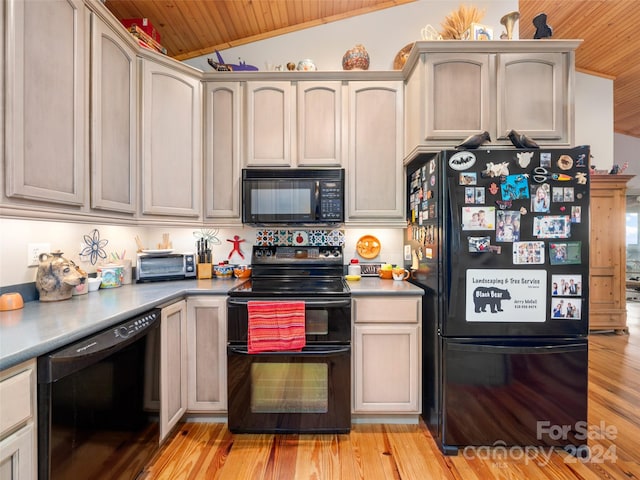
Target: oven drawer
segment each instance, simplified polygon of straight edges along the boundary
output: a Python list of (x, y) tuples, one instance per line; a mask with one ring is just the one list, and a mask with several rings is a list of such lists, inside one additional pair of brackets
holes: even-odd
[(359, 297), (353, 299), (354, 317), (356, 323), (418, 323), (420, 318), (421, 300), (421, 296), (400, 297), (384, 296), (376, 297)]

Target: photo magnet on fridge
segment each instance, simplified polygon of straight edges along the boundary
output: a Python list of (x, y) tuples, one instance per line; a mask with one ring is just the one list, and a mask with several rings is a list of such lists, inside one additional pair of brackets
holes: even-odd
[(493, 230), (495, 227), (496, 211), (495, 207), (487, 206), (480, 207), (462, 207), (462, 230)]
[(549, 244), (549, 256), (551, 265), (581, 264), (581, 241), (576, 241), (574, 242), (552, 243)]
[(582, 296), (582, 276), (579, 274), (552, 274), (551, 296)]

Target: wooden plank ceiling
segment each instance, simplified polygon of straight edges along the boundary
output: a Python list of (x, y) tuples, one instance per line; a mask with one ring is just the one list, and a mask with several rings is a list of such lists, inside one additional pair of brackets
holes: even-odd
[[(118, 19), (148, 17), (162, 36), (162, 43), (171, 57), (181, 60), (203, 55), (287, 33), (415, 1), (411, 0), (106, 0), (105, 5)], [(535, 30), (531, 20), (540, 12), (546, 13), (555, 39), (584, 39), (576, 54), (577, 70), (614, 79), (614, 128), (616, 132), (640, 138), (640, 62), (637, 57), (640, 52), (640, 37), (634, 33), (640, 22), (640, 8), (636, 8), (639, 0), (519, 0), (520, 15), (519, 30), (521, 39), (533, 38)], [(458, 5), (452, 2), (452, 11)]]

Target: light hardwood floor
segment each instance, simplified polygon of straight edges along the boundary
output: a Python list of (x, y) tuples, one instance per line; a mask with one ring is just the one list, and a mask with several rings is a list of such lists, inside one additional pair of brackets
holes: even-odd
[(541, 451), (510, 450), (506, 458), (501, 458), (496, 450), (488, 450), (471, 458), (461, 454), (455, 457), (442, 456), (425, 425), (355, 425), (350, 434), (338, 435), (232, 435), (224, 424), (182, 423), (142, 475), (143, 480), (162, 479), (287, 479), (392, 479), (413, 480), (442, 479), (476, 480), (499, 479), (640, 479), (640, 303), (628, 303), (630, 335), (599, 333), (590, 335), (589, 378), (589, 408), (588, 419), (592, 457), (583, 462), (561, 451), (555, 451), (546, 458)]

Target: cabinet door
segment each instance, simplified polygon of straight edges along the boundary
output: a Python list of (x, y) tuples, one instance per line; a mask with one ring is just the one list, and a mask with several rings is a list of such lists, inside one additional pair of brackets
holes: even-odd
[(134, 213), (136, 208), (137, 178), (137, 138), (136, 117), (138, 105), (137, 100), (136, 52), (96, 14), (92, 14), (91, 93), (92, 98), (91, 121), (91, 208)]
[(1, 441), (0, 442), (0, 478), (4, 480), (30, 480), (36, 478), (36, 463), (37, 461), (35, 447), (35, 425), (31, 423)]
[(16, 0), (3, 2), (6, 7), (7, 29), (5, 98), (6, 102), (6, 196), (44, 201), (80, 207), (85, 203), (85, 164), (87, 157), (86, 125), (88, 116), (86, 108), (86, 67), (85, 54), (87, 13), (83, 0), (55, 0), (43, 2)]
[(180, 71), (145, 58), (142, 62), (143, 83), (142, 88), (142, 123), (141, 127), (142, 145), (142, 162), (143, 214), (166, 215), (182, 217), (199, 217), (201, 210), (201, 172), (202, 168), (201, 127), (201, 85), (199, 80)]
[(226, 297), (203, 296), (199, 297), (189, 297), (187, 301), (188, 375), (188, 397), (187, 410), (192, 411), (218, 412), (227, 410), (227, 381), (226, 370), (227, 360), (226, 343), (227, 339), (226, 316)]
[(419, 325), (396, 325), (358, 325), (354, 326), (355, 340), (353, 351), (354, 357), (354, 413), (384, 412), (391, 413), (420, 413), (420, 401), (421, 395)]
[(348, 87), (349, 95), (349, 135), (348, 184), (349, 188), (348, 215), (348, 222), (387, 222), (391, 220), (403, 223), (404, 215), (404, 182), (402, 158), (403, 134), (403, 82), (387, 81), (389, 82), (350, 82)]
[(186, 359), (187, 355), (186, 320), (186, 302), (182, 300), (162, 309), (161, 316), (160, 363), (160, 443), (164, 439), (181, 418), (186, 411), (187, 399), (186, 393), (187, 379)]
[(342, 87), (342, 82), (314, 82), (300, 81), (297, 86), (297, 145), (296, 164), (300, 166), (342, 166), (342, 120), (343, 116)]
[(294, 136), (292, 118), (293, 98), (291, 82), (279, 81), (277, 82), (247, 82), (246, 87), (246, 149), (247, 155), (245, 165), (250, 166), (291, 166), (291, 143)]
[(236, 82), (207, 82), (205, 86), (205, 124), (204, 179), (205, 217), (213, 219), (228, 219), (240, 222), (240, 133), (241, 129), (240, 116), (240, 84)]
[(425, 63), (426, 91), (424, 108), (426, 112), (424, 137), (425, 141), (440, 140), (462, 140), (468, 136), (485, 130), (491, 132), (492, 104), (490, 82), (491, 63), (489, 54), (427, 54)]
[(514, 129), (544, 143), (569, 144), (568, 126), (569, 109), (573, 107), (573, 102), (568, 99), (568, 72), (566, 54), (561, 53), (515, 54), (497, 54), (497, 116), (496, 121), (497, 139), (505, 139), (507, 131)]

